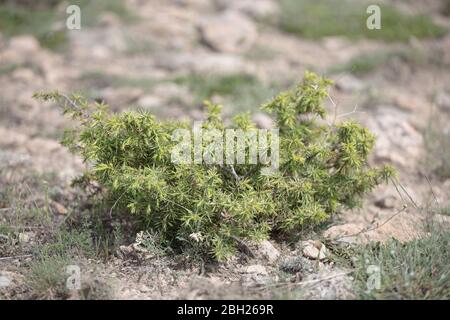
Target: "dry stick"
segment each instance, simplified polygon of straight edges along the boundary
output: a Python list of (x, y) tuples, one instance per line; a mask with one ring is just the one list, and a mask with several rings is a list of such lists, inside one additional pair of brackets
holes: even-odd
[(419, 207), (413, 199), (412, 197), (401, 183), (401, 182), (395, 179), (391, 178), (391, 181), (394, 185), (397, 191), (404, 202), (405, 202), (403, 197), (400, 192), (397, 186), (397, 183), (405, 194), (406, 194), (410, 201), (416, 209), (419, 209)]
[(333, 99), (329, 93), (327, 91), (327, 96), (332, 104), (334, 108), (334, 112), (332, 124), (331, 122), (330, 126), (334, 126), (336, 122), (337, 118), (338, 106)]
[(116, 206), (120, 200), (124, 195), (126, 192), (124, 191), (115, 202), (111, 208), (110, 209), (108, 217), (112, 220), (112, 212), (113, 210)]
[(344, 272), (330, 276), (324, 278), (311, 280), (294, 283), (289, 283), (285, 282), (273, 284), (271, 285), (267, 285), (261, 289), (264, 289), (268, 287), (286, 287), (301, 286), (311, 284), (319, 283), (324, 281), (331, 280), (331, 279), (347, 275), (352, 273), (355, 271), (347, 271), (349, 272)]
[(221, 166), (223, 165), (219, 166), (231, 174), (238, 183), (241, 179), (237, 174), (233, 165), (225, 166)]
[(431, 183), (427, 175), (425, 173), (424, 175), (430, 187), (431, 192), (437, 205), (439, 205), (439, 202), (436, 195), (434, 191)]
[(166, 201), (175, 205), (185, 210), (189, 213), (191, 214), (193, 213), (192, 210), (188, 209), (188, 208), (173, 201), (168, 199), (163, 199), (163, 201)]
[(80, 112), (82, 117), (86, 120), (88, 117), (89, 119), (89, 114), (87, 114), (85, 110), (83, 110), (80, 106), (76, 104), (77, 103), (70, 98), (70, 97), (65, 94), (61, 93), (58, 93), (59, 96), (66, 100), (67, 104), (68, 102), (72, 108)]
[(256, 258), (256, 255), (250, 247), (241, 239), (235, 236), (231, 236), (231, 238), (235, 240), (240, 246), (244, 248), (244, 249), (252, 258)]
[(46, 229), (46, 227), (40, 226), (22, 226), (18, 225), (20, 226), (8, 226), (8, 228), (22, 230), (33, 230)]
[(394, 179), (391, 178), (391, 182), (392, 182), (395, 188), (401, 199), (403, 203), (407, 203), (406, 202), (402, 194), (398, 188), (397, 184), (395, 183)]
[(359, 113), (364, 114), (365, 112), (356, 111), (358, 110), (358, 105), (356, 104), (354, 108), (351, 112), (344, 113), (339, 115), (337, 115), (337, 119), (338, 118), (349, 116), (353, 114)]
[(405, 193), (413, 204), (416, 209), (419, 209), (419, 207), (413, 199), (412, 197), (401, 183), (400, 184), (399, 182), (400, 186)]
[(79, 106), (71, 99), (65, 94), (61, 93), (58, 93), (59, 95), (60, 96), (66, 100), (73, 108), (78, 109), (79, 109)]
[(240, 181), (240, 178), (237, 174), (233, 165), (231, 165), (230, 168), (231, 168), (231, 172), (236, 180), (236, 181)]
[(23, 258), (31, 257), (34, 255), (28, 254), (26, 255), (22, 255), (12, 256), (4, 257), (0, 257), (0, 261), (12, 259), (16, 259)]
[(407, 206), (405, 203), (402, 208), (396, 212), (380, 224), (376, 224), (374, 227), (374, 223), (366, 227), (365, 227), (358, 232), (353, 234), (347, 235), (342, 235), (342, 236), (331, 239), (331, 240), (335, 241), (339, 240), (343, 238), (351, 237), (355, 237), (363, 233), (364, 233), (375, 230), (382, 227), (398, 215), (406, 210)]

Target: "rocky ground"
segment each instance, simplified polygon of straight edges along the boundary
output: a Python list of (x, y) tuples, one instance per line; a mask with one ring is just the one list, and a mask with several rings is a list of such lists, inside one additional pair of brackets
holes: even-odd
[[(450, 178), (428, 164), (449, 161), (441, 147), (430, 149), (431, 144), (450, 138), (450, 34), (434, 39), (411, 39), (404, 43), (362, 39), (352, 40), (339, 36), (308, 39), (284, 32), (276, 26), (282, 10), (278, 1), (213, 0), (126, 0), (126, 8), (133, 16), (132, 23), (111, 12), (101, 12), (93, 26), (68, 32), (68, 47), (61, 51), (52, 51), (46, 48), (32, 35), (0, 36), (0, 166), (2, 195), (0, 205), (0, 242), (0, 298), (58, 297), (57, 292), (48, 291), (40, 292), (30, 287), (28, 274), (34, 246), (44, 244), (49, 237), (48, 220), (54, 225), (76, 220), (80, 215), (79, 203), (87, 200), (69, 182), (83, 170), (84, 164), (58, 143), (61, 133), (70, 123), (56, 106), (35, 101), (31, 96), (38, 91), (58, 90), (64, 92), (81, 91), (90, 98), (105, 101), (116, 111), (139, 107), (147, 109), (162, 117), (198, 119), (202, 117), (200, 102), (204, 97), (223, 103), (227, 115), (242, 109), (252, 110), (280, 90), (293, 85), (307, 69), (327, 75), (336, 81), (328, 103), (330, 119), (354, 117), (369, 127), (378, 137), (371, 163), (391, 163), (398, 169), (400, 184), (380, 187), (367, 199), (362, 209), (339, 213), (324, 230), (305, 233), (302, 241), (292, 244), (266, 242), (252, 247), (253, 255), (243, 254), (223, 264), (193, 263), (182, 258), (151, 252), (135, 234), (124, 234), (123, 239), (106, 258), (85, 257), (76, 262), (82, 266), (83, 291), (70, 293), (69, 298), (161, 299), (248, 298), (291, 298), (342, 299), (354, 297), (351, 272), (335, 261), (333, 247), (337, 243), (361, 243), (387, 240), (393, 237), (404, 242), (424, 235), (426, 222), (430, 219), (448, 220), (447, 216), (438, 214), (431, 217), (424, 208), (448, 205), (450, 197)], [(429, 15), (437, 25), (450, 28), (450, 19), (441, 13), (439, 5), (423, 5), (422, 1), (394, 2), (401, 10)], [(353, 72), (351, 66), (356, 60), (371, 64), (376, 63), (369, 72)], [(224, 92), (219, 85), (241, 80), (245, 95), (238, 87)], [(47, 208), (38, 223), (23, 216)], [(257, 112), (254, 119), (262, 126), (270, 125), (270, 118)]]

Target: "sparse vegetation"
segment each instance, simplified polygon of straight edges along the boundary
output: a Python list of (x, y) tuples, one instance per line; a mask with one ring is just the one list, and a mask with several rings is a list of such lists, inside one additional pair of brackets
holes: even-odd
[[(44, 1), (0, 1), (0, 31), (7, 36), (12, 36), (22, 34), (29, 34), (33, 35), (40, 41), (41, 45), (53, 50), (63, 50), (67, 44), (67, 31), (65, 28), (66, 14), (65, 9), (57, 6), (64, 2), (60, 0), (51, 1), (51, 0)], [(97, 23), (99, 16), (102, 12), (111, 12), (124, 19), (128, 19), (130, 16), (122, 1), (101, 0), (97, 1), (81, 0), (70, 1), (74, 5), (79, 5), (83, 13), (81, 17), (82, 25), (86, 27), (92, 26)]]
[(31, 287), (37, 298), (45, 299), (54, 298), (66, 299), (68, 295), (68, 291), (66, 287), (66, 282), (67, 276), (65, 272), (67, 266), (71, 264), (71, 261), (65, 256), (46, 256), (44, 257), (39, 257), (30, 264), (30, 269), (27, 275), (27, 284)]
[(6, 65), (0, 66), (0, 76), (4, 76), (2, 75), (8, 74), (12, 72), (18, 68), (20, 67), (20, 65), (14, 64), (8, 64), (10, 65)]
[[(423, 238), (404, 243), (394, 240), (389, 241), (385, 244), (376, 243), (360, 248), (353, 260), (355, 265), (355, 285), (360, 298), (367, 299), (450, 299), (450, 271), (448, 267), (450, 262), (450, 231), (437, 228)], [(380, 289), (367, 290), (367, 284), (368, 276), (367, 269), (371, 264), (381, 268), (381, 285)]]
[(29, 271), (27, 275), (27, 283), (38, 298), (67, 298), (69, 293), (66, 287), (66, 281), (68, 276), (66, 272), (67, 266), (75, 264), (76, 259), (87, 256), (93, 257), (94, 252), (92, 242), (90, 235), (84, 232), (76, 231), (68, 231), (63, 229), (58, 231), (48, 239), (45, 244), (36, 246), (34, 248), (33, 258), (29, 265)]
[(282, 0), (281, 4), (282, 8), (282, 16), (280, 20), (280, 27), (285, 31), (307, 38), (315, 39), (330, 36), (345, 36), (352, 39), (359, 38), (365, 38), (382, 40), (387, 41), (407, 41), (412, 37), (420, 38), (437, 37), (444, 35), (447, 31), (441, 27), (435, 25), (428, 16), (410, 16), (402, 13), (391, 5), (383, 4), (379, 4), (382, 15), (382, 28), (378, 30), (369, 30), (366, 26), (366, 20), (368, 16), (366, 9), (369, 4), (375, 4), (372, 2), (366, 2), (354, 0), (343, 0), (338, 2), (331, 0), (306, 0), (302, 1), (292, 0)]
[(156, 84), (160, 83), (160, 80), (148, 77), (138, 78), (133, 78), (117, 76), (102, 73), (93, 71), (94, 72), (89, 72), (82, 75), (81, 80), (96, 88), (101, 88), (110, 86), (115, 88), (118, 87), (132, 87), (141, 88), (147, 91), (153, 88)]
[(446, 128), (447, 123), (445, 118), (433, 114), (430, 118), (429, 122), (424, 134), (424, 140), (426, 149), (425, 162), (426, 168), (436, 175), (444, 179), (450, 177), (450, 132), (447, 126), (447, 130)]
[(91, 72), (83, 75), (82, 80), (90, 84), (94, 87), (126, 87), (141, 88), (147, 92), (152, 90), (156, 85), (164, 83), (173, 83), (187, 87), (194, 97), (194, 105), (200, 105), (206, 100), (219, 96), (224, 99), (224, 104), (234, 111), (245, 109), (248, 110), (253, 107), (261, 104), (274, 96), (279, 86), (274, 84), (270, 85), (263, 84), (254, 76), (243, 74), (215, 75), (208, 75), (188, 74), (166, 79), (155, 79), (150, 77), (134, 78), (123, 77), (107, 75), (96, 72)]
[(445, 215), (450, 216), (450, 204), (447, 205), (443, 207), (439, 210), (439, 213)]
[(92, 258), (96, 256), (98, 252), (96, 252), (90, 232), (86, 229), (75, 230), (67, 230), (63, 228), (63, 229), (58, 230), (48, 241), (45, 245), (39, 246), (36, 255), (42, 257), (50, 257), (57, 256), (70, 258), (77, 257), (83, 257)]
[(423, 65), (427, 60), (422, 53), (409, 47), (407, 50), (400, 50), (384, 51), (372, 53), (367, 53), (359, 55), (351, 59), (350, 61), (343, 65), (334, 67), (329, 71), (332, 73), (349, 72), (358, 75), (365, 75), (383, 66), (390, 67), (394, 61), (401, 61), (412, 66)]
[(28, 8), (8, 3), (9, 4), (0, 4), (0, 31), (7, 36), (12, 36), (20, 34), (32, 34), (38, 39), (43, 46), (52, 49), (58, 49), (65, 46), (67, 40), (65, 31), (62, 29), (54, 29), (52, 25), (58, 18), (58, 12), (51, 8), (36, 8), (32, 10)]
[(206, 100), (212, 99), (216, 94), (225, 98), (224, 104), (235, 110), (249, 109), (265, 102), (275, 94), (275, 88), (267, 86), (262, 83), (254, 76), (243, 74), (234, 74), (219, 76), (215, 75), (205, 76), (192, 74), (184, 76), (178, 77), (174, 79), (175, 83), (188, 86), (195, 96), (195, 102), (199, 104)]

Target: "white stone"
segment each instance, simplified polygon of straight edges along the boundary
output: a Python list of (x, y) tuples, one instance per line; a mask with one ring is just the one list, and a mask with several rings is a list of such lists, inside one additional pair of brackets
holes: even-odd
[(270, 262), (272, 263), (276, 261), (277, 261), (280, 256), (280, 252), (276, 249), (270, 241), (266, 240), (265, 240), (261, 242), (260, 242), (258, 247), (258, 251)]
[(327, 256), (327, 250), (325, 246), (319, 241), (308, 240), (306, 241), (302, 241), (300, 245), (302, 249), (303, 255), (309, 258), (322, 260), (326, 258)]
[(1, 288), (5, 288), (9, 286), (10, 286), (11, 282), (11, 279), (7, 278), (9, 277), (4, 276), (0, 276), (0, 290)]

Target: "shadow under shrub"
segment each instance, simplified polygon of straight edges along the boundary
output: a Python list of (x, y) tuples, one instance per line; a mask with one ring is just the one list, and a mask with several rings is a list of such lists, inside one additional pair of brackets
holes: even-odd
[[(161, 235), (167, 245), (179, 250), (192, 250), (203, 254), (207, 253), (222, 261), (235, 251), (239, 241), (257, 240), (267, 238), (274, 233), (289, 235), (298, 233), (302, 227), (322, 223), (340, 208), (356, 206), (363, 195), (392, 175), (393, 171), (390, 167), (372, 168), (368, 166), (367, 159), (375, 141), (374, 136), (365, 128), (351, 121), (334, 124), (327, 124), (317, 118), (325, 118), (326, 113), (321, 101), (328, 96), (327, 89), (331, 82), (312, 73), (306, 73), (303, 82), (290, 91), (282, 93), (262, 108), (274, 114), (279, 133), (280, 157), (279, 170), (271, 175), (264, 174), (265, 166), (244, 164), (224, 165), (202, 163), (189, 165), (174, 164), (171, 159), (171, 152), (179, 142), (171, 138), (174, 131), (180, 128), (191, 130), (190, 124), (171, 121), (159, 121), (152, 115), (145, 111), (110, 114), (104, 104), (90, 104), (78, 95), (67, 96), (57, 92), (36, 94), (38, 98), (63, 103), (67, 114), (77, 121), (78, 125), (66, 133), (63, 143), (90, 164), (90, 168), (79, 181), (87, 185), (94, 182), (102, 186), (113, 208), (128, 211), (142, 222), (142, 226)], [(220, 106), (207, 103), (209, 111), (206, 119), (202, 125), (204, 129), (216, 129), (222, 132), (226, 127), (220, 116)], [(249, 114), (237, 115), (229, 127), (245, 131), (256, 127)], [(245, 141), (246, 152), (251, 146), (251, 139)], [(208, 150), (207, 141), (203, 141), (203, 153)]]

